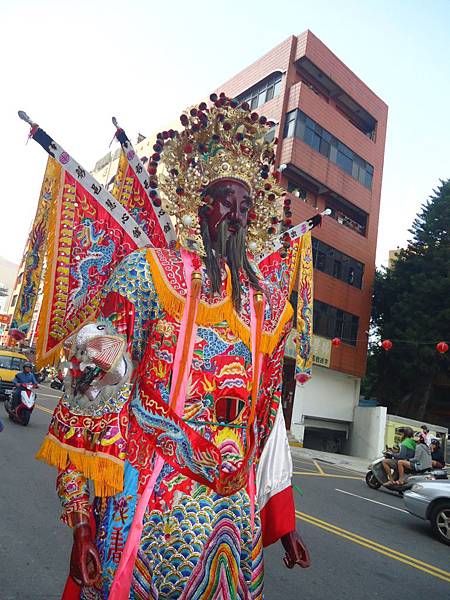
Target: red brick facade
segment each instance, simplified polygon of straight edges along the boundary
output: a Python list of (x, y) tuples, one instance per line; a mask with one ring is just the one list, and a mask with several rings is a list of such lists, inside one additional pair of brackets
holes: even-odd
[[(305, 190), (306, 199), (291, 195), (294, 224), (327, 208), (329, 197), (337, 197), (342, 206), (364, 211), (367, 220), (364, 235), (332, 217), (325, 217), (322, 227), (312, 231), (315, 238), (365, 264), (362, 290), (316, 269), (315, 274), (315, 299), (353, 314), (359, 317), (359, 326), (356, 346), (344, 344), (332, 351), (331, 368), (360, 377), (364, 375), (366, 362), (367, 342), (374, 272), (388, 108), (385, 103), (378, 97), (309, 30), (297, 37), (291, 36), (219, 88), (230, 96), (239, 96), (275, 72), (281, 72), (283, 76), (279, 95), (255, 109), (277, 123), (276, 135), (279, 139), (277, 163), (289, 167), (283, 174), (284, 183), (288, 185), (290, 169), (294, 169)], [(370, 190), (333, 162), (297, 137), (283, 137), (286, 113), (299, 109), (373, 167), (372, 185)], [(360, 114), (377, 124), (373, 132), (361, 129)], [(305, 72), (305, 63), (310, 70)]]

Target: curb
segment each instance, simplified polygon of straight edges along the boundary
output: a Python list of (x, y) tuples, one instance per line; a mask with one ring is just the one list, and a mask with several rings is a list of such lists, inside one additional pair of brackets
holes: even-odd
[(292, 455), (301, 458), (305, 458), (318, 461), (318, 462), (338, 467), (363, 475), (367, 472), (367, 466), (370, 461), (367, 459), (363, 459), (359, 457), (355, 457), (361, 464), (357, 464), (350, 462), (353, 457), (346, 455), (337, 455), (327, 454), (324, 456), (322, 452), (317, 451), (317, 454), (314, 450), (303, 448), (301, 444), (293, 442), (289, 442)]

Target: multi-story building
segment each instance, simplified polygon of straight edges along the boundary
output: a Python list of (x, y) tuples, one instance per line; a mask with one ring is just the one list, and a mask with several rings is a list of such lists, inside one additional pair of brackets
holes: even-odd
[[(297, 440), (307, 445), (335, 451), (351, 433), (354, 410), (359, 400), (360, 381), (365, 372), (372, 293), (388, 108), (384, 102), (372, 91), (309, 30), (296, 37), (290, 37), (220, 87), (227, 95), (248, 101), (252, 109), (263, 114), (276, 123), (274, 134), (278, 139), (277, 163), (291, 198), (294, 224), (328, 208), (332, 215), (325, 217), (321, 228), (313, 229), (314, 279), (314, 363), (312, 380), (303, 386), (295, 385), (292, 349), (288, 343), (284, 370), (283, 403), (288, 428)], [(296, 302), (295, 292), (291, 301)]]

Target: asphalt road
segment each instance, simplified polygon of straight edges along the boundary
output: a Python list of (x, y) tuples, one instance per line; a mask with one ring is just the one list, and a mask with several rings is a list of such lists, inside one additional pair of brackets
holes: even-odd
[[(280, 543), (266, 549), (266, 600), (320, 600), (331, 597), (335, 600), (371, 599), (400, 600), (409, 596), (443, 598), (450, 597), (450, 549), (432, 537), (427, 524), (405, 513), (401, 498), (387, 492), (370, 490), (356, 473), (307, 459), (294, 458), (294, 483), (302, 493), (296, 492), (298, 527), (311, 552), (312, 564), (311, 569), (286, 569), (282, 561), (283, 551)], [(0, 539), (0, 600), (55, 600), (60, 598), (67, 573), (71, 542), (70, 531), (58, 522), (59, 506), (54, 487), (55, 473), (53, 469), (35, 460), (34, 456), (45, 434), (57, 393), (42, 385), (38, 395), (38, 407), (34, 412), (29, 426), (25, 428), (9, 422), (0, 406), (0, 414), (6, 428), (0, 435), (0, 507), (2, 519)]]

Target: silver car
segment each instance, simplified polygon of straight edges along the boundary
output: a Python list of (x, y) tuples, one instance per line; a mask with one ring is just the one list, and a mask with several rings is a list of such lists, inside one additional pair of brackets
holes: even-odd
[(450, 480), (431, 480), (414, 484), (410, 490), (404, 492), (404, 500), (407, 510), (412, 514), (420, 518), (430, 521), (432, 530), (439, 540), (445, 544), (450, 545)]

